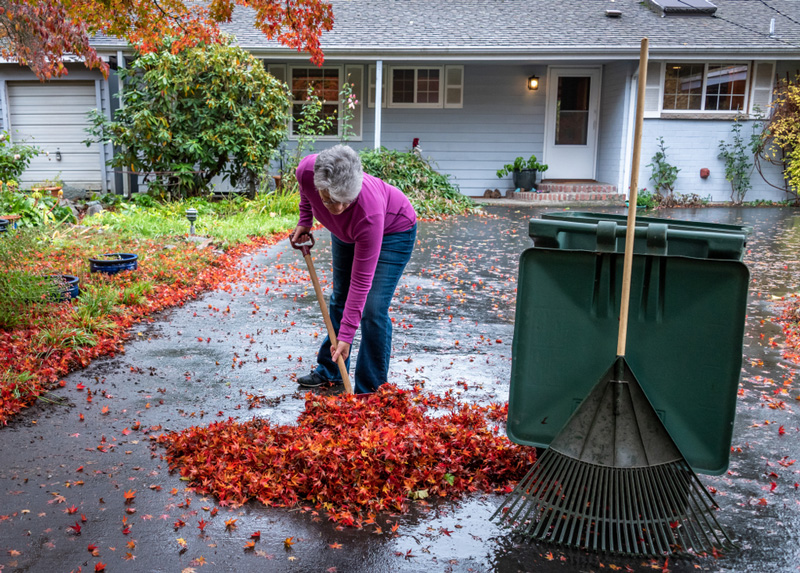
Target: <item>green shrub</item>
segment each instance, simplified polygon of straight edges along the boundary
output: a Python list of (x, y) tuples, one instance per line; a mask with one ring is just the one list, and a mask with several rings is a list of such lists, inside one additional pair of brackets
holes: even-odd
[(12, 143), (9, 135), (5, 130), (0, 133), (0, 181), (5, 182), (13, 181), (18, 182), (19, 178), (29, 165), (32, 158), (36, 156), (40, 153), (40, 149), (34, 146), (23, 143)]
[(139, 55), (129, 69), (119, 69), (120, 80), (125, 82), (124, 106), (116, 111), (112, 122), (97, 111), (91, 112), (91, 141), (111, 141), (119, 150), (110, 162), (116, 168), (144, 173), (149, 192), (171, 199), (208, 194), (212, 177), (220, 175), (234, 186), (241, 184), (252, 185), (269, 165), (279, 145), (286, 137), (288, 101), (285, 85), (267, 73), (262, 63), (248, 52), (228, 42), (191, 47), (172, 53), (170, 39), (158, 51)]
[(0, 188), (0, 213), (21, 215), (16, 225), (20, 227), (38, 227), (66, 222), (75, 222), (75, 216), (69, 207), (60, 205), (59, 199), (48, 194), (37, 191), (24, 192), (17, 189), (13, 186), (3, 184)]
[(378, 150), (361, 150), (360, 155), (364, 171), (400, 189), (410, 200), (420, 218), (433, 218), (448, 214), (459, 214), (477, 209), (473, 200), (461, 194), (456, 186), (449, 181), (449, 176), (436, 172), (428, 161), (415, 152), (406, 152), (382, 148)]
[(677, 175), (680, 169), (672, 165), (667, 160), (666, 149), (663, 136), (658, 138), (659, 145), (658, 149), (647, 166), (652, 169), (650, 180), (654, 182), (655, 186), (655, 193), (664, 196), (671, 197), (674, 191), (674, 186), (677, 179)]

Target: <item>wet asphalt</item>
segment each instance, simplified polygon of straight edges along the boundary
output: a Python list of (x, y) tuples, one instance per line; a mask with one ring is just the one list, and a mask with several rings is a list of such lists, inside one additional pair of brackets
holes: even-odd
[[(123, 354), (104, 358), (66, 377), (66, 387), (51, 393), (50, 400), (25, 412), (0, 432), (0, 572), (94, 571), (101, 562), (107, 571), (317, 571), (321, 572), (468, 571), (797, 571), (800, 563), (800, 460), (797, 367), (781, 358), (782, 331), (774, 322), (777, 298), (800, 289), (800, 214), (789, 208), (711, 208), (660, 212), (661, 217), (754, 226), (745, 256), (751, 275), (742, 372), (729, 471), (720, 476), (700, 476), (722, 508), (717, 517), (740, 547), (716, 559), (647, 559), (593, 554), (525, 542), (488, 519), (503, 500), (498, 495), (479, 494), (415, 509), (408, 515), (384, 520), (401, 524), (395, 533), (341, 527), (305, 512), (249, 504), (235, 510), (185, 490), (185, 483), (169, 470), (151, 436), (230, 417), (245, 420), (257, 415), (277, 424), (293, 424), (305, 401), (293, 378), (310, 370), (325, 329), (303, 259), (285, 241), (245, 257), (243, 277), (192, 302), (136, 326)], [(420, 223), (417, 247), (391, 307), (395, 323), (391, 381), (404, 388), (417, 384), (436, 394), (452, 389), (466, 401), (485, 403), (508, 400), (519, 253), (531, 246), (527, 222), (544, 210), (530, 207), (490, 205), (485, 215)], [(323, 289), (330, 277), (328, 232), (319, 231), (313, 253)], [(256, 552), (242, 549), (253, 531), (262, 532)], [(226, 531), (224, 520), (237, 518), (237, 529)], [(126, 503), (124, 491), (135, 491), (134, 503)], [(202, 533), (196, 526), (201, 517), (210, 523)], [(283, 541), (290, 536), (297, 542), (287, 549)], [(260, 405), (249, 408), (255, 395)]]

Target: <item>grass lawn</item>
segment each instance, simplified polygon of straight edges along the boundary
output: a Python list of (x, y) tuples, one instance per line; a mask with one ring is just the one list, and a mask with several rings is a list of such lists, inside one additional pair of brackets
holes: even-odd
[[(84, 220), (79, 224), (11, 230), (0, 237), (0, 266), (5, 270), (0, 278), (0, 424), (6, 425), (10, 417), (39, 399), (47, 399), (47, 393), (67, 373), (88, 364), (95, 357), (119, 352), (132, 324), (162, 309), (178, 305), (236, 277), (241, 254), (284, 238), (297, 222), (297, 195), (263, 195), (252, 201), (237, 199), (213, 203), (198, 200), (143, 206), (125, 203)], [(104, 253), (135, 253), (138, 257), (138, 270), (111, 275), (90, 272), (89, 259)], [(80, 278), (80, 297), (71, 301), (57, 302), (52, 282), (45, 275), (71, 275)], [(211, 239), (205, 246), (187, 238), (188, 224), (183, 212), (191, 206), (199, 211), (195, 232)]]

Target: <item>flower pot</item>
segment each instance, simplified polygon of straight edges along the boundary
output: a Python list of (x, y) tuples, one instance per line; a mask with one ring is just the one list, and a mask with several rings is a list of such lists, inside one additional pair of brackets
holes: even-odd
[(108, 274), (115, 274), (124, 271), (132, 271), (137, 269), (138, 265), (138, 255), (127, 253), (109, 253), (99, 255), (98, 257), (89, 259), (91, 272), (102, 272)]
[(32, 187), (31, 190), (35, 192), (48, 193), (53, 197), (58, 197), (62, 190), (62, 186), (48, 186), (46, 187)]
[(71, 275), (48, 275), (47, 278), (53, 281), (53, 284), (55, 288), (54, 296), (55, 300), (60, 302), (73, 299), (78, 297), (80, 293), (79, 286), (79, 278)]
[(8, 215), (0, 215), (0, 219), (5, 220), (7, 228), (16, 229), (17, 227), (17, 221), (21, 219), (21, 216), (17, 214), (10, 214)]
[(513, 171), (512, 175), (514, 187), (518, 189), (530, 191), (536, 189), (536, 180), (537, 170), (524, 169), (519, 171)]

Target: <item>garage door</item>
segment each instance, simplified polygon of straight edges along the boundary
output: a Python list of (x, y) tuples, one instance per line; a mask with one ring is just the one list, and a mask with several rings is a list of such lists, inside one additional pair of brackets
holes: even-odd
[[(48, 152), (49, 156), (42, 154), (32, 160), (30, 166), (23, 175), (21, 185), (28, 186), (59, 178), (68, 186), (84, 189), (98, 190), (102, 188), (101, 148), (96, 142), (88, 148), (83, 142), (89, 135), (84, 131), (90, 124), (86, 112), (97, 108), (95, 81), (57, 81), (48, 83), (32, 82), (8, 82), (8, 95), (10, 122), (9, 132), (13, 141), (26, 141)], [(57, 159), (57, 152), (62, 159)]]

